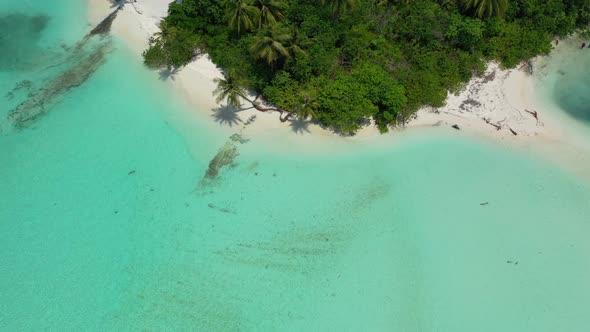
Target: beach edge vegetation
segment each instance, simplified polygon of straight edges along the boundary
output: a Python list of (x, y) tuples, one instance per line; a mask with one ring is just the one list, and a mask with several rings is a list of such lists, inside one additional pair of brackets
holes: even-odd
[(236, 107), (248, 90), (257, 95), (256, 101), (265, 100), (284, 115), (281, 119), (292, 117), (312, 118), (324, 126), (344, 135), (352, 135), (372, 121), (382, 132), (408, 122), (419, 108), (426, 106), (440, 107), (444, 105), (448, 92), (458, 91), (471, 77), (483, 73), (487, 61), (498, 61), (504, 68), (513, 68), (523, 61), (550, 51), (555, 36), (563, 37), (587, 28), (590, 23), (590, 2), (583, 0), (248, 0), (184, 0), (170, 4), (167, 17), (161, 22), (161, 31), (150, 39), (150, 46), (143, 54), (145, 65), (155, 69), (179, 69), (206, 52), (215, 64), (219, 66), (233, 85), (230, 103)]

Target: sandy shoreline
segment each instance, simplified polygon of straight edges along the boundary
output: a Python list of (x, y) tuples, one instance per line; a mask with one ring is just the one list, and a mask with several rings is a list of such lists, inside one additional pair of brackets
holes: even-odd
[[(393, 130), (390, 134), (380, 135), (375, 127), (366, 127), (353, 137), (343, 138), (315, 125), (299, 121), (280, 123), (278, 113), (264, 113), (253, 110), (242, 111), (237, 115), (244, 122), (254, 114), (257, 120), (248, 128), (248, 134), (276, 144), (278, 139), (283, 146), (302, 150), (312, 144), (317, 146), (320, 141), (331, 146), (338, 145), (342, 142), (357, 142), (370, 141), (398, 135), (402, 132), (421, 130), (434, 127), (457, 134), (470, 135), (500, 143), (504, 146), (518, 147), (570, 166), (579, 165), (580, 149), (587, 151), (571, 134), (570, 122), (544, 110), (534, 93), (535, 80), (522, 70), (502, 70), (493, 62), (482, 77), (474, 78), (458, 95), (449, 95), (446, 106), (437, 109), (425, 108), (417, 111), (417, 118), (401, 130)], [(138, 56), (146, 49), (149, 37), (158, 30), (158, 23), (167, 13), (168, 0), (143, 0), (133, 3), (127, 3), (113, 24), (113, 33), (126, 42)], [(222, 76), (221, 71), (205, 55), (168, 78), (175, 90), (181, 93), (191, 106), (201, 112), (212, 113), (220, 108), (211, 92), (215, 89), (214, 78)], [(114, 9), (110, 0), (89, 0), (89, 21), (96, 24)], [(210, 121), (229, 133), (236, 130), (220, 122)], [(538, 111), (539, 121), (530, 112)], [(453, 124), (459, 126), (460, 130), (452, 129)], [(582, 170), (590, 176), (590, 171)], [(574, 152), (565, 153), (566, 149)]]

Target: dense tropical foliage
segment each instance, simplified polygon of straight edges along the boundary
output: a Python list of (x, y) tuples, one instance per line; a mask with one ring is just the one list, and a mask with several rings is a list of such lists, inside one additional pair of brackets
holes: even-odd
[(478, 17), (483, 18), (483, 17), (502, 16), (506, 12), (508, 5), (509, 0), (462, 0), (465, 7), (470, 10)]
[(263, 95), (265, 99), (288, 114), (303, 118), (313, 117), (322, 124), (344, 134), (352, 134), (371, 120), (383, 131), (406, 122), (417, 109), (425, 105), (442, 106), (449, 91), (457, 90), (474, 75), (482, 72), (486, 61), (496, 60), (506, 67), (513, 67), (533, 56), (549, 52), (554, 36), (565, 36), (590, 24), (590, 0), (285, 0), (185, 0), (170, 5), (168, 17), (162, 22), (162, 32), (151, 39), (151, 46), (144, 54), (145, 63), (152, 68), (180, 68), (205, 51), (226, 72), (226, 79), (220, 80), (219, 97), (237, 108), (248, 90)]

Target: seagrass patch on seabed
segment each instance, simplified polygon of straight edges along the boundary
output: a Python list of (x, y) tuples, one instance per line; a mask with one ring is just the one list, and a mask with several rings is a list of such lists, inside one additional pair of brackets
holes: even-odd
[(227, 166), (236, 165), (235, 161), (239, 155), (239, 151), (238, 149), (239, 145), (247, 143), (250, 139), (245, 138), (243, 134), (244, 129), (254, 122), (257, 116), (253, 115), (245, 122), (240, 131), (231, 135), (225, 143), (218, 151), (214, 157), (210, 161), (207, 169), (200, 183), (200, 187), (212, 184), (213, 180), (217, 179), (221, 170)]
[(123, 7), (119, 7), (114, 11), (81, 40), (76, 45), (60, 62), (49, 67), (64, 66), (57, 76), (35, 92), (30, 92), (26, 99), (8, 114), (8, 119), (16, 129), (21, 129), (26, 127), (46, 113), (57, 103), (58, 99), (71, 89), (79, 86), (85, 82), (98, 68), (106, 62), (106, 56), (112, 51), (112, 42), (108, 35), (113, 21), (116, 17), (118, 12)]

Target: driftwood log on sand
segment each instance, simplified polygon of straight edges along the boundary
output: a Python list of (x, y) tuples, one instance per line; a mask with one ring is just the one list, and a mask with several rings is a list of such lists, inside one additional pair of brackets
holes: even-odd
[(484, 121), (488, 124), (494, 127), (499, 131), (502, 127), (502, 126), (499, 122), (496, 124), (492, 123), (490, 119), (488, 118), (484, 118)]
[(538, 112), (533, 110), (534, 111), (529, 111), (528, 109), (524, 109), (526, 110), (524, 111), (530, 114), (534, 117), (537, 122), (539, 121)]
[(512, 129), (513, 128), (508, 127), (509, 131), (515, 136), (519, 135), (518, 134), (517, 132)]

